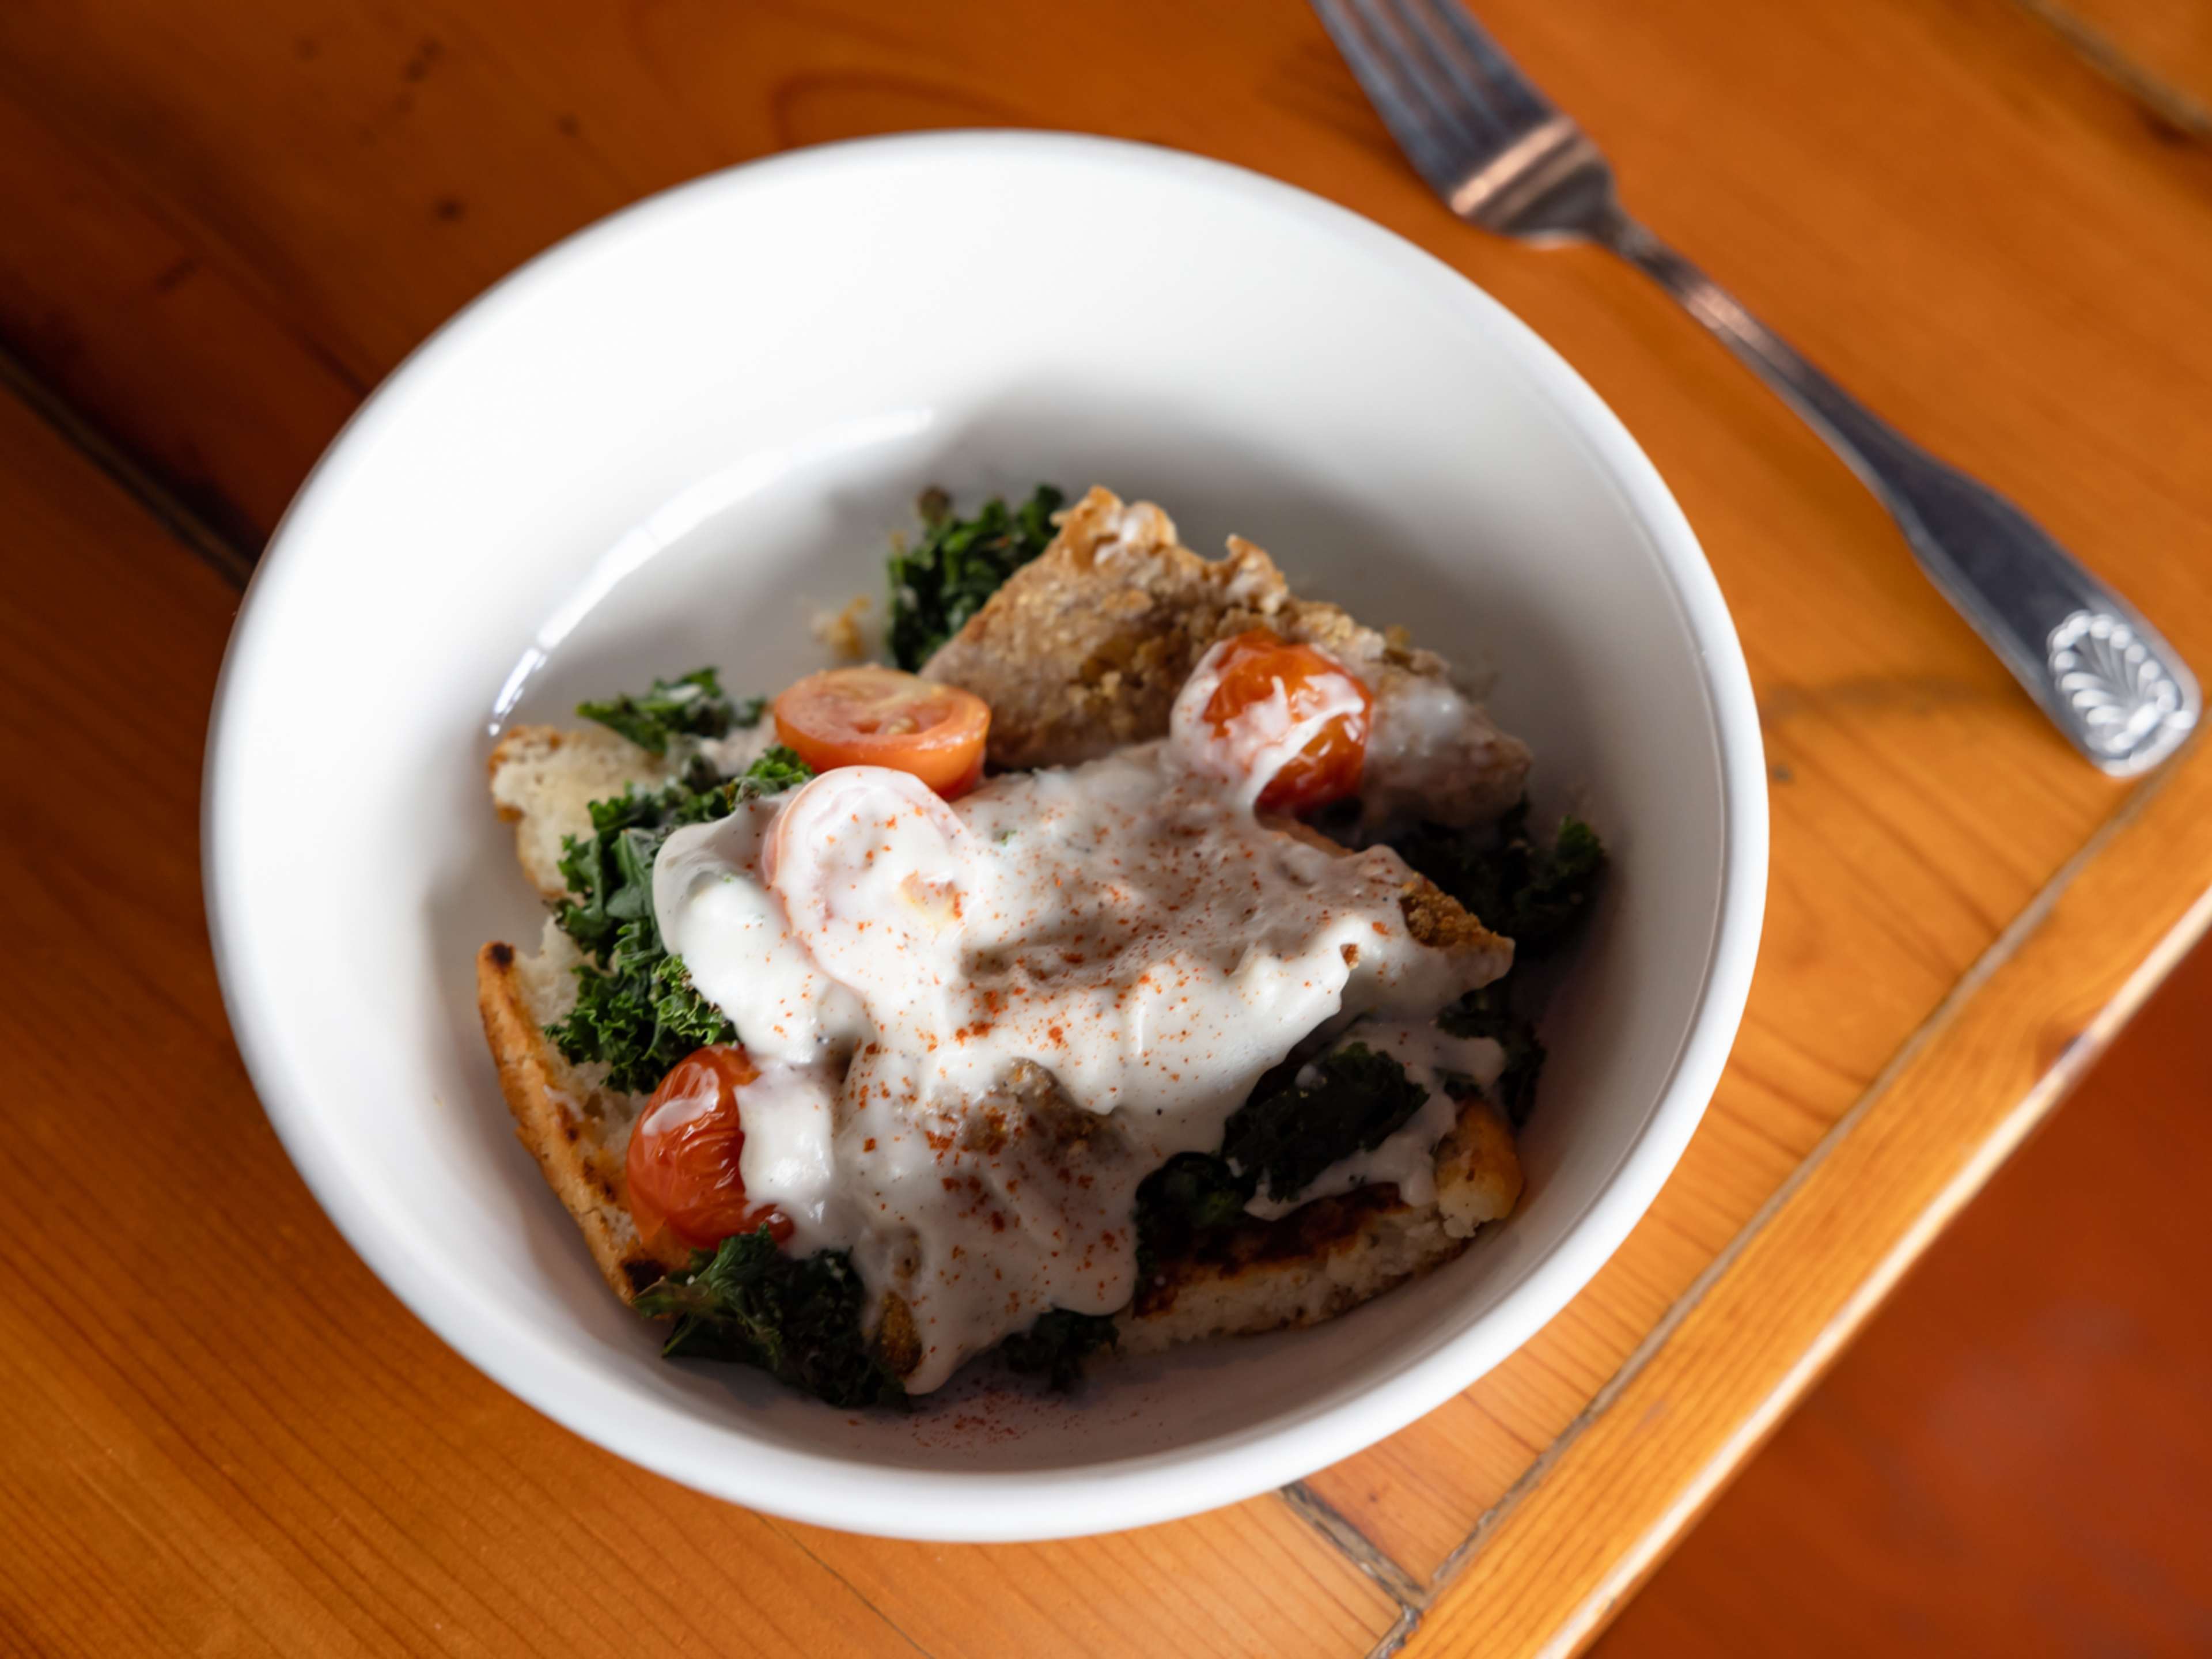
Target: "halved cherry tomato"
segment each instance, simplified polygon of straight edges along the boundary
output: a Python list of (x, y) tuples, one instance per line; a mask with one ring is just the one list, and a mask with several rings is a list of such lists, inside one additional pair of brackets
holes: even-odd
[(741, 1045), (713, 1045), (697, 1049), (674, 1067), (655, 1091), (629, 1138), (626, 1170), (629, 1207), (640, 1235), (650, 1244), (664, 1230), (686, 1247), (710, 1249), (726, 1238), (767, 1225), (780, 1243), (793, 1232), (792, 1222), (772, 1206), (748, 1203), (739, 1164), (744, 1137), (735, 1093), (759, 1075)]
[(1281, 767), (1257, 799), (1261, 811), (1300, 814), (1358, 793), (1370, 724), (1372, 698), (1365, 685), (1326, 654), (1310, 647), (1286, 641), (1268, 629), (1249, 630), (1228, 641), (1217, 661), (1218, 684), (1202, 714), (1219, 732), (1250, 708), (1272, 699), (1280, 682), (1293, 720), (1310, 719), (1348, 689), (1359, 705), (1329, 720), (1305, 746)]
[(865, 665), (824, 671), (803, 678), (777, 697), (773, 711), (779, 738), (817, 772), (844, 766), (874, 765), (909, 773), (947, 799), (972, 788), (981, 775), (991, 710), (982, 700), (969, 691), (888, 667)]

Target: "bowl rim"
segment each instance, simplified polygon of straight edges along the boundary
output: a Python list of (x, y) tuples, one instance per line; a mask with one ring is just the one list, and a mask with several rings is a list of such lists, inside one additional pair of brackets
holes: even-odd
[[(355, 411), (309, 473), (271, 536), (243, 599), (215, 691), (203, 777), (203, 880), (210, 941), (231, 1029), (264, 1111), (304, 1180), (349, 1245), (415, 1315), (484, 1375), (559, 1423), (641, 1467), (724, 1499), (810, 1524), (933, 1542), (1020, 1541), (1090, 1534), (1176, 1519), (1280, 1487), (1366, 1448), (1443, 1404), (1536, 1334), (1595, 1274), (1650, 1205), (1702, 1118), (1732, 1046), (1747, 996), (1763, 918), (1769, 854), (1765, 769), (1758, 714), (1741, 645), (1721, 591), (1681, 508), (1620, 419), (1550, 345), (1476, 284), (1423, 249), (1343, 206), (1236, 165), (1133, 141), (1079, 134), (993, 130), (890, 135), (796, 149), (716, 171), (648, 197), (572, 234), (495, 283), (421, 343)], [(1648, 535), (1694, 640), (1717, 733), (1723, 801), (1721, 900), (1699, 997), (1668, 1079), (1643, 1126), (1563, 1236), (1484, 1316), (1387, 1377), (1343, 1390), (1244, 1431), (1188, 1447), (1053, 1470), (958, 1473), (863, 1464), (741, 1438), (660, 1401), (644, 1412), (609, 1412), (590, 1397), (601, 1390), (543, 1329), (453, 1293), (428, 1254), (382, 1224), (317, 1127), (307, 1080), (288, 1072), (267, 1011), (253, 998), (252, 945), (225, 897), (248, 877), (228, 856), (234, 787), (246, 741), (243, 714), (276, 605), (269, 599), (300, 561), (303, 524), (443, 359), (498, 313), (560, 277), (570, 262), (662, 216), (691, 212), (768, 181), (834, 174), (927, 153), (940, 167), (1012, 152), (1136, 171), (1166, 188), (1212, 190), (1310, 221), (1462, 308), (1472, 325), (1523, 371)]]

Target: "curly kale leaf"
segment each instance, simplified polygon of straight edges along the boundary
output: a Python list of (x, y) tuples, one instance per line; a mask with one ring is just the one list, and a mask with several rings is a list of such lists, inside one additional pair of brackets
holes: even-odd
[(1081, 1377), (1085, 1359), (1100, 1348), (1117, 1344), (1119, 1333), (1113, 1316), (1083, 1314), (1054, 1308), (1038, 1317), (1030, 1327), (1004, 1340), (1000, 1351), (1010, 1369), (1023, 1374), (1045, 1374), (1052, 1389), (1063, 1392), (1072, 1389)]
[(766, 704), (757, 696), (736, 704), (721, 695), (715, 669), (702, 668), (673, 680), (654, 679), (648, 692), (579, 704), (578, 715), (611, 728), (658, 757), (665, 753), (672, 737), (679, 733), (712, 738), (724, 738), (732, 727), (749, 727), (757, 723)]
[(605, 967), (626, 927), (657, 940), (657, 930), (650, 902), (652, 863), (666, 833), (665, 805), (658, 797), (629, 794), (612, 801), (591, 804), (595, 834), (590, 837), (565, 836), (560, 866), (564, 882), (579, 898), (562, 900), (556, 908), (560, 927)]
[(1500, 819), (1493, 830), (1425, 823), (1391, 842), (1408, 865), (1455, 897), (1488, 927), (1515, 939), (1517, 960), (1534, 959), (1555, 948), (1586, 912), (1607, 860), (1602, 844), (1590, 825), (1571, 815), (1564, 818), (1551, 846), (1543, 846), (1528, 830), (1529, 804), (1525, 798)]
[(1360, 1151), (1371, 1151), (1413, 1117), (1427, 1099), (1427, 1090), (1408, 1078), (1399, 1060), (1352, 1042), (1297, 1069), (1293, 1075), (1269, 1088), (1267, 1080), (1227, 1122), (1222, 1153), (1236, 1169), (1255, 1175), (1270, 1198), (1284, 1201), (1304, 1191), (1330, 1165)]
[(1180, 1153), (1140, 1183), (1135, 1202), (1140, 1292), (1161, 1262), (1187, 1258), (1219, 1244), (1247, 1220), (1245, 1206), (1263, 1188), (1275, 1199), (1287, 1199), (1303, 1191), (1332, 1164), (1362, 1150), (1371, 1150), (1410, 1119), (1428, 1097), (1395, 1058), (1352, 1042), (1309, 1064), (1287, 1062), (1262, 1079), (1246, 1103), (1229, 1120), (1220, 1154)]
[(993, 497), (970, 519), (955, 517), (945, 493), (932, 488), (917, 502), (925, 532), (915, 547), (894, 550), (889, 561), (890, 597), (889, 643), (897, 665), (914, 672), (978, 611), (1015, 570), (1041, 555), (1054, 536), (1051, 517), (1066, 499), (1061, 490), (1041, 483), (1026, 501), (1011, 510), (1001, 498)]
[(906, 1396), (898, 1378), (881, 1362), (861, 1327), (866, 1292), (845, 1252), (827, 1251), (799, 1259), (781, 1253), (767, 1227), (726, 1239), (714, 1252), (696, 1252), (690, 1265), (638, 1295), (635, 1306), (642, 1315), (673, 1317), (675, 1325), (662, 1351), (668, 1357), (733, 1360), (763, 1368), (788, 1384), (840, 1407), (903, 1403)]
[(682, 825), (725, 817), (744, 800), (781, 793), (808, 780), (813, 775), (793, 750), (780, 745), (769, 750), (743, 773), (725, 780), (698, 762), (683, 777), (654, 792), (627, 791), (620, 797), (590, 803), (591, 837), (566, 836), (559, 867), (573, 898), (560, 902), (556, 917), (564, 931), (605, 967), (623, 927), (640, 923), (646, 949), (658, 951), (658, 933), (651, 906), (651, 866), (668, 834)]
[(1220, 1157), (1200, 1153), (1178, 1154), (1146, 1179), (1139, 1190), (1139, 1204), (1164, 1215), (1173, 1215), (1194, 1231), (1213, 1231), (1235, 1224), (1255, 1190), (1255, 1176), (1234, 1171)]
[[(1529, 835), (1529, 807), (1525, 797), (1492, 829), (1458, 829), (1427, 823), (1391, 843), (1409, 865), (1449, 892), (1490, 927), (1516, 940), (1516, 965), (1546, 956), (1565, 940), (1588, 910), (1607, 860), (1600, 839), (1589, 823), (1568, 815), (1548, 847)], [(1517, 1128), (1531, 1112), (1545, 1052), (1530, 1021), (1516, 1011), (1512, 988), (1516, 974), (1469, 994), (1439, 1017), (1438, 1025), (1455, 1036), (1492, 1038), (1505, 1049), (1505, 1068), (1489, 1094)]]
[(1488, 1094), (1517, 1129), (1525, 1122), (1533, 1107), (1537, 1083), (1547, 1054), (1531, 1022), (1514, 1010), (1509, 976), (1471, 992), (1442, 1012), (1436, 1023), (1450, 1036), (1464, 1038), (1487, 1038), (1498, 1042), (1504, 1050), (1506, 1064)]
[(694, 772), (656, 792), (637, 793), (591, 804), (592, 836), (566, 838), (560, 869), (572, 895), (556, 908), (556, 921), (594, 961), (577, 967), (577, 1001), (569, 1014), (545, 1029), (560, 1052), (573, 1063), (604, 1063), (611, 1086), (627, 1092), (649, 1092), (682, 1057), (701, 1045), (738, 1040), (731, 1021), (696, 991), (681, 961), (665, 951), (653, 908), (651, 872), (660, 848), (674, 828), (726, 817), (742, 800), (781, 793), (812, 775), (791, 750), (770, 749), (744, 773), (726, 781)]
[[(1140, 1183), (1134, 1203), (1139, 1297), (1152, 1285), (1161, 1264), (1205, 1255), (1230, 1243), (1238, 1231), (1255, 1224), (1245, 1206), (1265, 1187), (1271, 1198), (1289, 1199), (1303, 1192), (1331, 1165), (1362, 1150), (1372, 1150), (1411, 1119), (1427, 1100), (1427, 1091), (1410, 1079), (1397, 1059), (1349, 1042), (1312, 1063), (1286, 1062), (1263, 1077), (1243, 1107), (1230, 1119), (1219, 1154), (1180, 1153)], [(1472, 1082), (1445, 1077), (1446, 1093), (1473, 1092)]]
[(1188, 1152), (1176, 1155), (1146, 1178), (1136, 1192), (1134, 1215), (1138, 1242), (1138, 1279), (1139, 1296), (1151, 1282), (1160, 1261), (1189, 1257), (1237, 1226), (1255, 1189), (1256, 1176), (1235, 1170), (1218, 1155)]
[(804, 784), (815, 775), (811, 768), (790, 748), (779, 744), (768, 749), (731, 786), (748, 790), (747, 799), (777, 794)]
[(575, 1004), (566, 1018), (546, 1029), (558, 1049), (573, 1062), (600, 1061), (607, 1066), (609, 1086), (625, 1092), (650, 1093), (683, 1058), (702, 1046), (737, 1042), (736, 1029), (720, 1010), (696, 992), (680, 958), (663, 953), (642, 969), (631, 969), (617, 954), (618, 966), (612, 973), (580, 967)]

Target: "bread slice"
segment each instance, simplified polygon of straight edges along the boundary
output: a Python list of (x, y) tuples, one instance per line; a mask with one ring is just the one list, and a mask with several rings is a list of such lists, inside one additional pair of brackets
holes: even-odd
[(665, 784), (676, 773), (670, 763), (611, 730), (595, 726), (568, 731), (544, 726), (518, 726), (507, 732), (494, 748), (489, 763), (492, 799), (500, 817), (514, 824), (517, 854), (526, 877), (550, 902), (566, 890), (558, 865), (565, 836), (590, 836), (589, 803), (617, 798), (633, 784), (642, 791)]
[(624, 1170), (629, 1133), (647, 1099), (606, 1087), (602, 1067), (573, 1066), (544, 1034), (546, 1026), (565, 1017), (575, 1001), (574, 968), (584, 959), (578, 949), (549, 917), (537, 954), (526, 956), (507, 943), (489, 943), (479, 951), (477, 966), (479, 1013), (518, 1136), (537, 1159), (547, 1182), (577, 1223), (604, 1277), (626, 1301), (689, 1260), (687, 1253), (666, 1243), (657, 1251), (640, 1238), (628, 1210)]
[(924, 676), (975, 691), (993, 708), (988, 759), (1001, 769), (1076, 763), (1166, 733), (1171, 704), (1198, 659), (1214, 642), (1259, 628), (1327, 652), (1363, 681), (1376, 700), (1365, 790), (1375, 817), (1407, 811), (1450, 823), (1477, 823), (1508, 809), (1521, 795), (1531, 757), (1525, 745), (1498, 730), (1478, 706), (1467, 705), (1448, 723), (1423, 717), (1428, 705), (1451, 688), (1446, 664), (1433, 653), (1410, 646), (1401, 629), (1385, 633), (1361, 625), (1334, 604), (1297, 598), (1264, 550), (1231, 536), (1225, 558), (1212, 562), (1178, 544), (1174, 522), (1151, 502), (1127, 503), (1099, 487), (1060, 516), (1057, 536), (1040, 556), (1017, 572), (923, 667)]

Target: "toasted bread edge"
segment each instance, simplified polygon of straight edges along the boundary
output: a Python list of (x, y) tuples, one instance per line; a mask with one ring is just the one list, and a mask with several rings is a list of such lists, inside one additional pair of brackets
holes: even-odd
[(478, 1006), (487, 1040), (518, 1138), (534, 1157), (549, 1185), (577, 1223), (599, 1271), (626, 1303), (681, 1262), (655, 1252), (640, 1238), (628, 1213), (623, 1193), (622, 1160), (604, 1117), (595, 1120), (575, 1103), (575, 1091), (563, 1085), (570, 1069), (550, 1046), (520, 977), (515, 948), (501, 941), (483, 945), (477, 957)]

